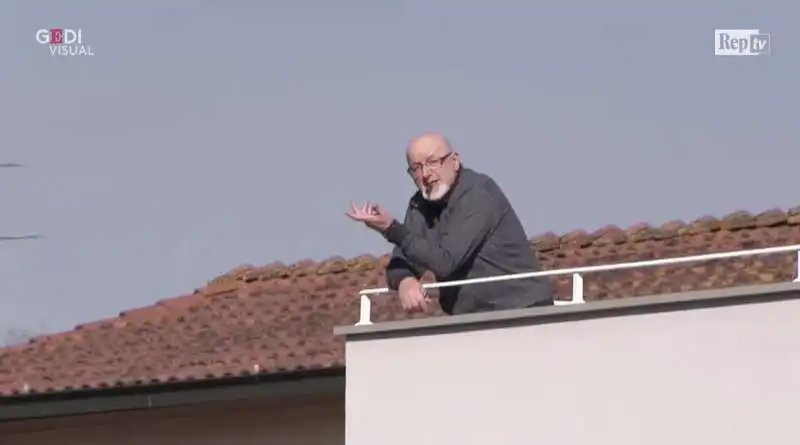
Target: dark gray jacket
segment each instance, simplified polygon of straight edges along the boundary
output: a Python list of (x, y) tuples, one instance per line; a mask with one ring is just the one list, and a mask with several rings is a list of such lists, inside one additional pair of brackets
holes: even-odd
[[(528, 272), (540, 270), (538, 261), (521, 223), (504, 193), (495, 181), (488, 176), (462, 167), (457, 180), (447, 197), (439, 202), (427, 202), (418, 191), (411, 199), (403, 223), (395, 222), (383, 235), (396, 246), (386, 270), (387, 286), (396, 291), (401, 279), (411, 276), (421, 277), (425, 270), (431, 271), (439, 282)], [(549, 279), (539, 278), (440, 288), (440, 305), (447, 314), (454, 314), (518, 308), (553, 304), (553, 294)]]

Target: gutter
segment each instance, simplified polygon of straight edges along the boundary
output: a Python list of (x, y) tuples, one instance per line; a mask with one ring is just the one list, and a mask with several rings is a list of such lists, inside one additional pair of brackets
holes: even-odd
[(206, 403), (248, 400), (269, 400), (311, 395), (345, 394), (345, 375), (343, 367), (334, 369), (288, 373), (277, 375), (255, 375), (195, 381), (89, 390), (53, 392), (0, 398), (0, 424), (11, 421), (105, 413), (121, 411), (157, 409)]

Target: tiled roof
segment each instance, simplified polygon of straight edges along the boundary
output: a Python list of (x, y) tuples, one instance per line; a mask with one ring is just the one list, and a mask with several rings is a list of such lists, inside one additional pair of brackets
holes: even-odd
[[(335, 258), (320, 262), (305, 261), (290, 265), (273, 264), (262, 267), (240, 266), (189, 295), (163, 300), (153, 305), (123, 312), (117, 317), (81, 325), (70, 331), (36, 338), (24, 345), (0, 350), (0, 395), (16, 394), (26, 388), (32, 393), (85, 388), (97, 388), (243, 375), (344, 367), (343, 342), (331, 334), (334, 326), (355, 323), (358, 315), (357, 291), (365, 287), (383, 286), (383, 270), (387, 257), (363, 256), (349, 259)], [(800, 206), (788, 211), (772, 210), (755, 215), (740, 211), (721, 218), (703, 217), (691, 223), (671, 222), (658, 227), (642, 224), (624, 230), (611, 226), (591, 232), (576, 231), (559, 236), (550, 232), (532, 239), (545, 268), (550, 269), (631, 261), (800, 243)], [(673, 266), (597, 273), (585, 276), (585, 293), (587, 300), (625, 297), (792, 280), (796, 269), (796, 255), (789, 253)], [(375, 298), (373, 320), (380, 321), (407, 317), (392, 298)], [(569, 276), (554, 280), (560, 298), (570, 298)], [(417, 316), (440, 314), (432, 311)]]

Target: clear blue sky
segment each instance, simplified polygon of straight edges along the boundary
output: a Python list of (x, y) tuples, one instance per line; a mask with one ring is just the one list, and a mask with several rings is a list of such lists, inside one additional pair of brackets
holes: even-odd
[[(0, 327), (54, 331), (187, 292), (237, 265), (386, 252), (387, 243), (342, 215), (350, 199), (373, 199), (400, 215), (414, 186), (404, 174), (403, 150), (409, 138), (420, 131), (440, 130), (449, 135), (468, 166), (492, 174), (509, 194), (532, 236), (542, 232), (693, 218), (743, 209), (755, 211), (798, 205), (798, 123), (800, 48), (797, 27), (800, 5), (787, 1), (658, 1), (553, 2), (448, 0), (369, 1), (195, 1), (5, 0), (0, 5), (0, 115), (3, 141), (0, 162), (20, 162), (28, 168), (0, 171), (3, 211), (0, 236), (42, 231), (48, 239), (0, 244)], [(773, 35), (770, 57), (713, 57), (713, 28), (758, 28)], [(82, 28), (94, 58), (54, 57), (34, 39), (37, 28)]]

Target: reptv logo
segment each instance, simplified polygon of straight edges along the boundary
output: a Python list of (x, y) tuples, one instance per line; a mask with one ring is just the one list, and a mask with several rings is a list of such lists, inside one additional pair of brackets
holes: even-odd
[(58, 28), (40, 29), (36, 32), (36, 38), (37, 42), (43, 45), (48, 45), (51, 56), (94, 56), (91, 46), (85, 43), (82, 29)]
[(715, 29), (715, 55), (720, 56), (752, 56), (769, 55), (771, 51), (770, 33), (761, 32), (757, 29)]

